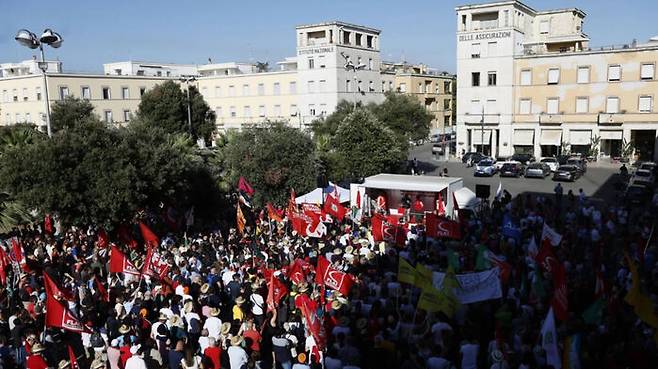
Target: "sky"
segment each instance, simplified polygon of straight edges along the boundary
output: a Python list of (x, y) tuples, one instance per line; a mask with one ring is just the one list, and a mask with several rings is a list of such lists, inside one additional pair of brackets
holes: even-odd
[[(456, 25), (455, 6), (486, 1), (468, 0), (351, 0), (256, 0), (242, 1), (210, 0), (58, 0), (0, 0), (0, 63), (30, 59), (35, 52), (16, 43), (13, 39), (18, 28), (26, 28), (38, 34), (45, 28), (51, 28), (62, 35), (64, 42), (60, 49), (46, 48), (46, 59), (61, 59), (65, 71), (102, 72), (102, 63), (129, 60), (205, 64), (211, 57), (213, 62), (236, 61), (248, 62), (269, 61), (271, 65), (287, 56), (295, 55), (295, 25), (338, 20), (381, 29), (381, 56), (383, 60), (424, 63), (439, 70), (455, 72), (455, 37)], [(587, 13), (584, 30), (590, 37), (592, 46), (630, 43), (635, 38), (641, 43), (658, 34), (653, 18), (658, 14), (658, 0), (585, 0), (577, 1), (555, 0), (525, 0), (526, 4), (538, 10), (568, 7), (578, 7)]]

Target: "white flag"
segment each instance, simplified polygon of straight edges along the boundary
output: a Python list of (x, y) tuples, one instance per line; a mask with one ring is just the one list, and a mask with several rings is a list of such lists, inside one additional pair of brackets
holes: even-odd
[(499, 185), (496, 191), (495, 198), (498, 199), (499, 199), (502, 194), (502, 183), (503, 182), (499, 181)]
[(557, 343), (557, 334), (554, 315), (552, 307), (551, 307), (543, 324), (541, 331), (541, 344), (546, 354), (547, 365), (552, 365), (556, 369), (561, 369), (561, 360)]
[(548, 238), (553, 247), (554, 246), (558, 246), (561, 242), (562, 236), (549, 226), (545, 223), (544, 222), (543, 229), (541, 239), (542, 241)]

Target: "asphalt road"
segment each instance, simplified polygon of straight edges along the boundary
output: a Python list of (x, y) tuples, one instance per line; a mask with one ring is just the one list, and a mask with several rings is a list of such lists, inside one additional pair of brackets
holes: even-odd
[[(446, 167), (450, 177), (463, 177), (464, 185), (474, 191), (476, 183), (490, 185), (492, 199), (500, 182), (503, 189), (516, 196), (522, 193), (535, 193), (554, 194), (554, 189), (557, 183), (549, 176), (544, 179), (526, 178), (512, 178), (506, 177), (502, 178), (498, 175), (491, 177), (474, 177), (474, 168), (468, 168), (463, 164), (455, 159), (448, 161), (435, 159), (431, 153), (431, 144), (414, 147), (410, 150), (409, 159), (417, 158), (420, 169), (425, 171), (425, 175), (437, 175)], [(584, 176), (573, 182), (562, 182), (565, 196), (571, 188), (577, 196), (578, 192), (581, 187), (587, 196), (599, 201), (616, 201), (620, 198), (618, 167), (607, 163), (590, 163)]]

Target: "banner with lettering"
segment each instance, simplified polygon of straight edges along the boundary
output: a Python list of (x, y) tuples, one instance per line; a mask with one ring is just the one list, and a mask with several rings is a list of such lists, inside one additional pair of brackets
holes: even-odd
[[(495, 268), (476, 273), (461, 274), (455, 275), (459, 286), (454, 291), (459, 303), (466, 304), (495, 299), (502, 298), (502, 290), (499, 269)], [(437, 289), (441, 289), (446, 274), (441, 272), (433, 272), (433, 286)]]

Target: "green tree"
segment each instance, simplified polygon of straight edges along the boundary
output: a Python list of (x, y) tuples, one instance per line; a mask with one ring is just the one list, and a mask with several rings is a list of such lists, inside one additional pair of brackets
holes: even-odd
[(335, 135), (339, 125), (354, 109), (354, 104), (345, 100), (341, 100), (337, 105), (335, 111), (331, 114), (324, 118), (318, 119), (312, 122), (311, 128), (314, 135), (314, 137), (324, 137), (328, 136), (331, 137)]
[(87, 100), (83, 100), (69, 96), (62, 100), (54, 103), (51, 110), (51, 128), (53, 133), (59, 132), (60, 130), (73, 128), (82, 122), (89, 120), (98, 120), (98, 117), (94, 113), (94, 106)]
[[(138, 117), (149, 124), (161, 127), (169, 134), (190, 133), (187, 111), (187, 93), (176, 83), (171, 80), (157, 86), (143, 95), (139, 106)], [(190, 86), (192, 133), (194, 139), (202, 138), (208, 142), (215, 129), (215, 114), (206, 103), (202, 96), (194, 86)]]
[(15, 228), (34, 222), (36, 219), (22, 203), (15, 200), (8, 193), (0, 193), (0, 233), (6, 234), (10, 232)]
[(407, 143), (409, 139), (414, 140), (418, 140), (428, 137), (431, 122), (433, 117), (418, 100), (414, 96), (392, 92), (387, 92), (385, 101), (378, 105), (374, 105), (370, 107), (380, 121), (392, 130), (398, 137), (398, 139)]
[(0, 156), (6, 150), (13, 148), (32, 144), (47, 137), (43, 132), (38, 131), (33, 124), (16, 124), (14, 125), (0, 127)]
[(369, 109), (360, 108), (349, 115), (341, 122), (332, 141), (333, 150), (329, 154), (328, 165), (330, 169), (330, 176), (339, 179), (355, 180), (372, 175), (384, 172), (396, 172), (400, 164), (406, 157), (406, 151), (401, 150), (397, 142), (398, 138), (391, 129), (383, 125)]
[(272, 201), (280, 205), (284, 205), (289, 197), (289, 192), (292, 187), (298, 193), (303, 193), (315, 188), (316, 176), (315, 153), (312, 141), (308, 134), (279, 122), (272, 122), (257, 128), (244, 129), (229, 140), (224, 152), (226, 169), (228, 174), (229, 182), (236, 185), (239, 177), (243, 176), (251, 183), (255, 190), (254, 202), (258, 205), (262, 205), (267, 201)]

